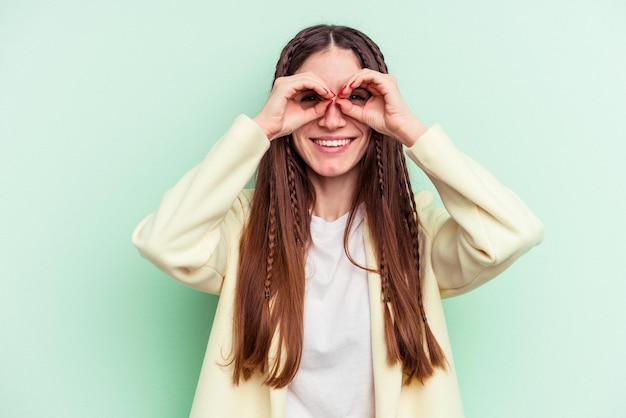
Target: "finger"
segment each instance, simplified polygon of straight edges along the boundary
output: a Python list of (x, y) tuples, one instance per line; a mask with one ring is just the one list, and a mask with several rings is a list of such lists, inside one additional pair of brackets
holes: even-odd
[(301, 124), (303, 125), (314, 120), (321, 118), (325, 113), (329, 107), (332, 103), (332, 100), (324, 100), (318, 102), (313, 106), (303, 109), (301, 113)]
[(351, 101), (347, 99), (338, 98), (335, 99), (335, 103), (339, 108), (343, 114), (356, 120), (360, 122), (364, 122), (363, 119), (363, 108), (359, 106), (355, 106)]
[(284, 91), (285, 97), (293, 99), (300, 94), (308, 90), (313, 91), (321, 97), (325, 99), (331, 99), (334, 95), (334, 94), (319, 77), (312, 73), (303, 73), (277, 79), (280, 89)]
[[(387, 129), (380, 103), (372, 103), (372, 106), (367, 105), (363, 106), (354, 103), (349, 99), (341, 99), (339, 98), (334, 101), (344, 115), (366, 125), (379, 132), (387, 132)], [(375, 100), (378, 98), (373, 98), (370, 100)]]
[(333, 100), (323, 100), (315, 105), (313, 108), (309, 109), (306, 113), (308, 118), (310, 118), (309, 122), (310, 121), (323, 117), (328, 108), (333, 104)]
[(390, 81), (389, 79), (391, 76), (369, 69), (363, 69), (354, 74), (347, 82), (345, 86), (338, 92), (338, 97), (343, 98), (349, 97), (356, 88), (363, 88), (369, 91), (373, 95), (381, 96), (386, 94), (390, 91), (388, 85)]
[(324, 116), (325, 112), (332, 103), (332, 100), (321, 100), (314, 103), (307, 102), (305, 103), (293, 103), (293, 105), (287, 107), (285, 116), (286, 120), (286, 125), (289, 126), (289, 133), (308, 123), (320, 118)]

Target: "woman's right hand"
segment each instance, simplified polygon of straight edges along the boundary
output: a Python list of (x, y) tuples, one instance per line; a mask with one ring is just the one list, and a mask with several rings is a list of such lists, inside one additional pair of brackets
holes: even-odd
[(323, 81), (313, 73), (300, 73), (295, 75), (277, 78), (274, 83), (272, 90), (265, 104), (257, 116), (252, 119), (262, 128), (269, 141), (289, 134), (300, 127), (318, 118), (322, 117), (329, 103), (336, 95), (328, 89)]

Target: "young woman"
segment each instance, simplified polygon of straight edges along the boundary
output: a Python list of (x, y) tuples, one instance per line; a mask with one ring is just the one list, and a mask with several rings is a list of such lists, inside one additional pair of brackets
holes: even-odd
[[(463, 413), (440, 298), (468, 292), (495, 276), (542, 239), (542, 225), (519, 199), (470, 158), (456, 149), (439, 125), (427, 128), (409, 110), (375, 43), (361, 32), (347, 27), (320, 25), (302, 30), (286, 45), (277, 64), (273, 88), (262, 110), (252, 119), (241, 115), (199, 165), (186, 174), (164, 197), (157, 211), (141, 222), (132, 238), (142, 255), (170, 275), (195, 289), (221, 294), (191, 413), (191, 417), (462, 417)], [(413, 194), (403, 152), (431, 178), (447, 209), (433, 209), (429, 191)], [(257, 172), (255, 190), (244, 190), (245, 184)]]

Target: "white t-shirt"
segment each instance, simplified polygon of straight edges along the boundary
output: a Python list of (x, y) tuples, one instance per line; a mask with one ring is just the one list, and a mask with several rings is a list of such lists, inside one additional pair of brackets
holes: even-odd
[[(287, 418), (345, 418), (349, 417), (360, 418), (374, 417), (374, 394), (371, 345), (369, 295), (366, 271), (353, 265), (346, 256), (343, 245), (343, 237), (348, 213), (331, 223), (314, 216), (311, 222), (311, 235), (312, 243), (307, 254), (303, 352), (300, 367), (295, 378), (288, 387), (286, 414)], [(348, 246), (351, 256), (360, 264), (365, 266), (365, 248), (363, 238), (363, 207), (359, 206), (351, 231)]]

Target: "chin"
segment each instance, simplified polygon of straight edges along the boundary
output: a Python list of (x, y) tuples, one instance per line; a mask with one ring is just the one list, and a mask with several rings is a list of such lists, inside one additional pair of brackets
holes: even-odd
[(348, 166), (339, 166), (309, 167), (309, 175), (313, 174), (317, 177), (328, 179), (336, 178), (337, 179), (345, 177), (358, 176), (359, 171), (357, 166), (358, 164)]

